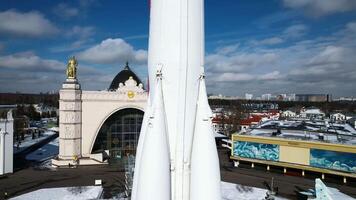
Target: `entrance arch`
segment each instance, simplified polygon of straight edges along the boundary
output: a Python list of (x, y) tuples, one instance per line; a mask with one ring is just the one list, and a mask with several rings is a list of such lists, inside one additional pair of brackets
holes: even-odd
[(93, 148), (91, 153), (101, 153), (105, 151), (105, 150), (109, 150), (109, 155), (110, 157), (109, 162), (113, 163), (114, 162), (122, 160), (122, 158), (128, 154), (135, 155), (140, 132), (143, 118), (144, 112), (138, 109), (134, 108), (126, 108), (117, 111), (107, 118), (101, 127), (98, 133), (94, 143)]

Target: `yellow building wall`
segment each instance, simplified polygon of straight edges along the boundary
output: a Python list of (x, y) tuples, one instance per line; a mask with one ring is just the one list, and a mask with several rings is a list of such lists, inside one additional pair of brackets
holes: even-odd
[(280, 146), (280, 162), (285, 162), (304, 165), (309, 165), (310, 161), (310, 149), (304, 148), (295, 147), (285, 146)]

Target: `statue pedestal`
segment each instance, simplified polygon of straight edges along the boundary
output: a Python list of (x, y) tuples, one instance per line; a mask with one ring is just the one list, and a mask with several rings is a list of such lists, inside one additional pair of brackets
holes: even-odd
[(81, 151), (82, 135), (81, 131), (82, 119), (82, 110), (81, 95), (82, 93), (80, 85), (77, 79), (67, 79), (62, 85), (62, 89), (60, 90), (59, 111), (59, 152), (58, 159), (52, 161), (52, 165), (73, 165), (78, 164), (81, 157)]
[(74, 79), (68, 78), (67, 78), (65, 82), (62, 85), (62, 89), (67, 89), (80, 90), (81, 88), (79, 83), (78, 80), (73, 78)]

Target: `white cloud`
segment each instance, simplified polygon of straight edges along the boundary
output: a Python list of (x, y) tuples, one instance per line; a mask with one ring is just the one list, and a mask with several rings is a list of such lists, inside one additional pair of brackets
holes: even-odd
[(22, 70), (27, 71), (48, 72), (54, 72), (62, 71), (65, 69), (64, 64), (56, 60), (43, 59), (39, 57), (32, 52), (20, 52), (22, 53), (18, 53), (9, 55), (1, 56), (0, 59), (0, 68), (5, 68)]
[(258, 79), (263, 80), (274, 80), (281, 79), (283, 77), (280, 73), (279, 71), (274, 71), (272, 72), (260, 75), (258, 78)]
[(307, 26), (306, 26), (302, 24), (295, 24), (297, 25), (293, 25), (286, 28), (283, 33), (284, 37), (289, 38), (298, 38), (306, 34), (307, 29), (308, 30)]
[(8, 10), (0, 13), (0, 33), (9, 36), (33, 37), (39, 37), (55, 34), (59, 31), (53, 24), (40, 13), (35, 11), (22, 13), (15, 10)]
[(59, 3), (53, 10), (53, 12), (58, 16), (62, 18), (67, 19), (78, 16), (79, 14), (79, 9), (77, 8), (64, 3)]
[(233, 72), (223, 73), (219, 74), (216, 78), (215, 81), (220, 82), (237, 82), (256, 81), (260, 81), (260, 80), (264, 81), (268, 81), (277, 80), (283, 78), (279, 71), (274, 71), (264, 74), (260, 74), (240, 73), (231, 73)]
[[(57, 90), (61, 87), (61, 83), (65, 80), (65, 75), (66, 63), (57, 60), (41, 58), (32, 52), (28, 51), (29, 52), (21, 52), (8, 55), (0, 56), (0, 92), (20, 91), (23, 92), (43, 92)], [(83, 88), (96, 89), (104, 89), (108, 87), (113, 75), (114, 74), (105, 74), (95, 68), (79, 63), (78, 70), (78, 78), (81, 84), (83, 84)]]
[(266, 38), (262, 40), (254, 40), (253, 39), (252, 44), (257, 45), (274, 45), (283, 43), (285, 41), (282, 38), (278, 37), (273, 37), (269, 38)]
[(215, 81), (220, 82), (233, 82), (246, 81), (250, 81), (257, 78), (256, 77), (256, 76), (250, 74), (244, 73), (237, 73), (227, 72), (229, 73), (224, 73), (220, 74), (216, 77)]
[(72, 27), (72, 29), (67, 32), (66, 31), (66, 35), (69, 37), (73, 37), (86, 38), (93, 36), (95, 32), (95, 28), (92, 26), (79, 26), (75, 25), (77, 26)]
[[(258, 95), (265, 93), (330, 93), (336, 96), (355, 96), (356, 74), (355, 68), (356, 64), (355, 54), (356, 50), (355, 22), (348, 22), (342, 29), (324, 35), (306, 40), (301, 40), (301, 38), (294, 38), (294, 43), (286, 43), (285, 45), (276, 47), (263, 45), (257, 42), (254, 44), (249, 41), (245, 42), (241, 41), (239, 48), (229, 52), (227, 55), (221, 55), (218, 50), (212, 54), (208, 54), (206, 58), (206, 69), (208, 89), (210, 93), (230, 95), (241, 95), (248, 92)], [(224, 49), (223, 46), (218, 49)]]
[(236, 52), (237, 48), (238, 50), (239, 44), (234, 44), (232, 45), (225, 46), (221, 47), (218, 47), (216, 51), (220, 54), (222, 55), (226, 55), (231, 53)]
[(105, 64), (114, 63), (123, 63), (127, 61), (134, 63), (142, 64), (146, 62), (147, 58), (147, 51), (143, 50), (136, 50), (128, 43), (120, 38), (112, 39), (110, 38), (103, 41), (99, 44), (92, 47), (77, 54), (78, 59), (86, 62), (93, 63)]
[(354, 0), (283, 0), (284, 5), (287, 7), (297, 9), (301, 9), (305, 10), (308, 15), (317, 16), (329, 15), (330, 14), (356, 10), (356, 1)]
[[(258, 66), (263, 66), (272, 64), (278, 59), (278, 55), (273, 53), (261, 53), (263, 52), (256, 53), (252, 53), (240, 52), (236, 51), (232, 54), (228, 55), (224, 55), (225, 51), (221, 52), (218, 51), (214, 54), (210, 54), (206, 56), (206, 68), (211, 71), (218, 72), (239, 72), (246, 69), (250, 69), (254, 68)], [(220, 49), (225, 49), (221, 48)]]
[(66, 32), (65, 33), (65, 37), (74, 41), (68, 44), (65, 43), (58, 46), (51, 47), (49, 51), (56, 52), (61, 52), (76, 51), (81, 50), (87, 47), (90, 42), (92, 42), (92, 37), (95, 33), (95, 27), (89, 26), (74, 26), (74, 27)]
[(5, 49), (5, 45), (2, 43), (0, 43), (0, 53)]
[(352, 32), (356, 33), (356, 22), (351, 22), (347, 24), (346, 27), (347, 30)]

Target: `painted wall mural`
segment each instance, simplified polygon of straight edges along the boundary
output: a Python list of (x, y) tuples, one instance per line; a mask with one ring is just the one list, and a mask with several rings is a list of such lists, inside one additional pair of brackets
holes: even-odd
[(279, 147), (278, 145), (268, 144), (257, 143), (240, 141), (235, 141), (234, 144), (234, 153), (233, 151), (234, 156), (241, 156), (239, 157), (258, 159), (264, 160), (275, 161), (279, 161)]
[(352, 153), (348, 153), (331, 151), (315, 149), (311, 149), (310, 152), (310, 166), (330, 169), (356, 173), (356, 154)]

